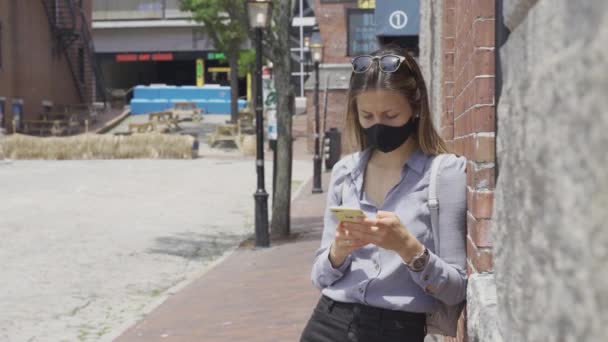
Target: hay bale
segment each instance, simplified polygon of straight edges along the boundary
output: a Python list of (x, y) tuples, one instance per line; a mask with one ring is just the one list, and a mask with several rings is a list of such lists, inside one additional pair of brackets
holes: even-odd
[(87, 134), (71, 137), (35, 137), (17, 134), (6, 137), (0, 140), (0, 156), (3, 152), (5, 157), (13, 159), (80, 160), (93, 159), (191, 159), (194, 138), (187, 135), (168, 135), (152, 132), (153, 133), (140, 134), (129, 136), (122, 136)]

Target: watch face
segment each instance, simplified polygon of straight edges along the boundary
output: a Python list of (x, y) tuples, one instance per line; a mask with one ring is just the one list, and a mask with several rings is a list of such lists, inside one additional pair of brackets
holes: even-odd
[(420, 257), (419, 257), (412, 261), (412, 268), (415, 270), (422, 270), (425, 266), (429, 258), (428, 250), (426, 248), (424, 252)]

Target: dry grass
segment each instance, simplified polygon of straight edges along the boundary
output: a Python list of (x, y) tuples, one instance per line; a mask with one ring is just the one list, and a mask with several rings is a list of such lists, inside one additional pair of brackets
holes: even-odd
[(169, 135), (157, 133), (147, 133), (145, 134), (136, 134), (129, 136), (120, 136), (87, 134), (71, 137), (35, 137), (17, 134), (3, 137), (0, 141), (0, 156), (11, 159), (77, 160), (92, 159), (191, 159), (194, 137), (187, 135)]

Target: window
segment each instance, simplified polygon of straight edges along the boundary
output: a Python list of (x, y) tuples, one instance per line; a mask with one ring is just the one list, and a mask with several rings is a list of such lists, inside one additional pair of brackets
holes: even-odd
[(363, 54), (367, 54), (379, 48), (378, 42), (375, 31), (374, 9), (349, 9), (347, 13), (347, 21), (348, 56), (354, 56)]

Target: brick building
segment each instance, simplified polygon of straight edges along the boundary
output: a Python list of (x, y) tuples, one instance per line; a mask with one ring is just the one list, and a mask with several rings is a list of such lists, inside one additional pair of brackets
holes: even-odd
[[(321, 103), (321, 130), (336, 128), (343, 132), (348, 85), (352, 68), (350, 62), (352, 57), (374, 51), (382, 44), (389, 43), (396, 43), (410, 50), (414, 55), (418, 55), (418, 37), (419, 1), (410, 1), (406, 3), (399, 3), (389, 0), (313, 0), (313, 5), (319, 31), (324, 47), (324, 54), (319, 73), (321, 95), (320, 99)], [(308, 120), (307, 127), (309, 152), (314, 150), (314, 73), (312, 73), (305, 86)], [(406, 26), (399, 29), (393, 29), (380, 23), (388, 22), (392, 10), (407, 11), (409, 16), (409, 22)], [(355, 148), (343, 134), (342, 139), (343, 151), (347, 153)], [(327, 109), (324, 105), (324, 93), (326, 86), (328, 90)], [(323, 117), (326, 110), (326, 118)]]
[(96, 82), (100, 80), (95, 75), (94, 52), (90, 34), (91, 0), (77, 0), (55, 1), (50, 0), (30, 1), (22, 1), (0, 0), (0, 124), (8, 133), (13, 131), (12, 123), (14, 119), (18, 130), (22, 129), (24, 120), (35, 120), (44, 109), (54, 105), (89, 104), (94, 101), (97, 93), (104, 95), (96, 89)]

